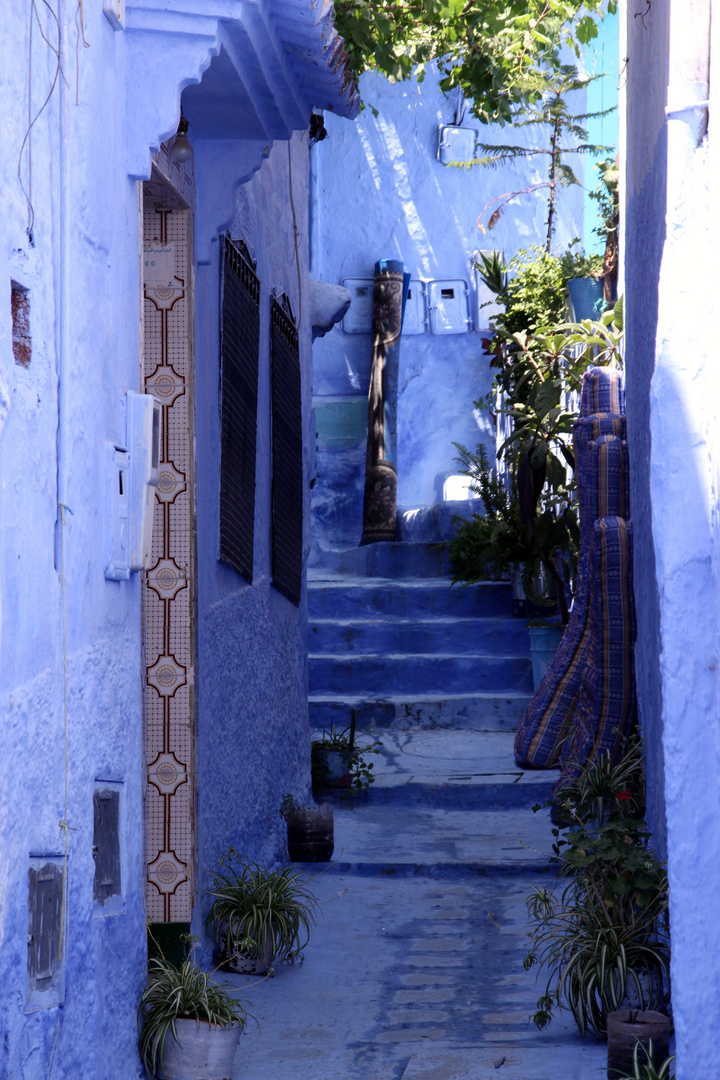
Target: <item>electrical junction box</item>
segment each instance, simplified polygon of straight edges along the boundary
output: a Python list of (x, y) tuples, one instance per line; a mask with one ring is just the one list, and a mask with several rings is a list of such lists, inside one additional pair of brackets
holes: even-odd
[(106, 526), (105, 577), (111, 580), (127, 580), (131, 573), (148, 568), (151, 557), (152, 531), (156, 488), (159, 476), (162, 408), (160, 402), (150, 395), (128, 391), (126, 413), (127, 445), (123, 446), (107, 441), (105, 449), (106, 488), (105, 511)]
[(106, 16), (115, 30), (125, 30), (125, 0), (103, 0), (103, 11)]
[(427, 332), (428, 324), (426, 308), (425, 285), (420, 279), (410, 279), (404, 314), (402, 331), (402, 335), (415, 335)]
[(342, 322), (343, 331), (348, 334), (370, 334), (372, 329), (372, 306), (374, 282), (373, 278), (347, 277), (342, 279), (341, 284), (351, 293), (351, 304)]
[(469, 316), (469, 292), (467, 283), (460, 278), (450, 280), (438, 280), (429, 282), (427, 287), (429, 320), (431, 333), (438, 335), (460, 334), (469, 332), (471, 328), (471, 320)]
[(127, 395), (127, 431), (130, 460), (129, 529), (129, 565), (131, 573), (149, 568), (151, 557), (153, 519), (155, 504), (155, 490), (158, 484), (162, 411), (161, 404), (151, 395), (129, 391)]
[[(503, 306), (495, 303), (495, 296), (483, 281), (476, 265), (474, 265), (475, 291), (475, 331), (489, 330), (492, 318), (504, 310)], [(487, 250), (478, 250), (473, 253), (473, 263), (481, 262), (480, 255), (490, 258), (497, 253), (504, 262), (503, 251)]]
[(106, 441), (105, 447), (106, 497), (105, 514), (106, 528), (105, 577), (112, 580), (126, 580), (130, 577), (129, 558), (128, 515), (129, 473), (129, 454), (125, 448)]
[(447, 165), (471, 162), (478, 157), (477, 147), (478, 139), (478, 133), (477, 129), (451, 125), (443, 125), (438, 128), (438, 139), (437, 158), (442, 164)]

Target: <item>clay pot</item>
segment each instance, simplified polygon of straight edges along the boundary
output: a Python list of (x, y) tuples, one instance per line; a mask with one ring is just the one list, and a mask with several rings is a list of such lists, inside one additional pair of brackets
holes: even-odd
[(326, 765), (326, 771), (324, 779), (324, 787), (340, 789), (350, 787), (352, 781), (348, 759), (346, 755), (337, 751), (325, 751)]
[(334, 824), (332, 804), (324, 804), (313, 809), (291, 810), (286, 816), (287, 826), (288, 852), (290, 860), (294, 862), (327, 862), (332, 858), (334, 847)]
[(165, 1080), (227, 1080), (232, 1074), (233, 1062), (243, 1027), (239, 1022), (227, 1028), (212, 1026), (205, 1022), (192, 1019), (179, 1019), (175, 1021), (178, 1042), (169, 1031), (163, 1046), (162, 1057), (162, 1075)]
[(608, 1053), (607, 1076), (609, 1080), (615, 1080), (632, 1074), (635, 1050), (639, 1042), (638, 1055), (638, 1062), (642, 1065), (650, 1061), (649, 1045), (652, 1041), (652, 1056), (655, 1066), (659, 1068), (669, 1055), (670, 1019), (665, 1015), (655, 1011), (640, 1011), (625, 1009), (609, 1013), (607, 1021)]

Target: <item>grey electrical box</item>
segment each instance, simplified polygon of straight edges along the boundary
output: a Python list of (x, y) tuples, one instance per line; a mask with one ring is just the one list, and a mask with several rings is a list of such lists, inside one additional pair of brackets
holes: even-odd
[(63, 857), (58, 855), (31, 857), (28, 873), (28, 941), (26, 1010), (32, 1011), (55, 1006), (64, 1000), (64, 944), (62, 939), (63, 901)]
[(425, 291), (425, 284), (419, 279), (412, 278), (410, 282), (405, 307), (402, 331), (402, 335), (415, 335), (424, 333), (428, 330)]
[(438, 141), (437, 158), (442, 164), (447, 165), (458, 163), (468, 163), (477, 158), (478, 129), (449, 125), (443, 125), (438, 128)]
[(95, 867), (93, 890), (93, 899), (96, 907), (101, 908), (103, 914), (114, 914), (122, 910), (120, 830), (120, 785), (97, 781), (93, 797), (94, 822), (93, 837), (93, 856)]
[(461, 279), (431, 281), (428, 285), (428, 300), (429, 318), (431, 333), (438, 335), (445, 335), (467, 333), (471, 328), (471, 320), (469, 314), (469, 292), (467, 283)]
[(372, 329), (372, 307), (374, 282), (373, 278), (346, 277), (342, 279), (341, 284), (351, 293), (351, 304), (342, 322), (343, 331), (348, 334), (370, 334)]

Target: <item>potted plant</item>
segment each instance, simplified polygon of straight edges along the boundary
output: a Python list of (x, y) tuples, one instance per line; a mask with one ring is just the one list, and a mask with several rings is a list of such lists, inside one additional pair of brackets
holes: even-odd
[[(651, 1061), (641, 1059), (646, 1056), (642, 1053), (641, 1045), (636, 1042), (631, 1069), (633, 1070), (617, 1080), (676, 1080), (674, 1074), (669, 1071), (675, 1056), (667, 1057), (659, 1066), (655, 1064), (655, 1057), (659, 1059), (651, 1040), (649, 1046)], [(614, 1076), (610, 1079), (608, 1071), (609, 1080), (616, 1080)]]
[(607, 306), (604, 296), (604, 281), (603, 277), (604, 259), (599, 255), (587, 255), (569, 250), (560, 256), (561, 270), (569, 298), (573, 320), (578, 323), (585, 319), (595, 320), (600, 317)]
[(264, 974), (276, 963), (302, 960), (302, 951), (309, 939), (317, 908), (315, 899), (307, 887), (305, 878), (287, 867), (270, 872), (263, 865), (245, 860), (231, 847), (228, 853), (220, 858), (220, 870), (211, 872), (212, 887), (206, 891), (214, 899), (206, 919), (206, 929), (216, 942), (218, 963), (227, 970), (243, 973)]
[(320, 739), (313, 740), (311, 746), (311, 762), (313, 790), (332, 789), (348, 789), (352, 787), (357, 791), (367, 790), (374, 781), (373, 771), (373, 762), (365, 762), (365, 755), (378, 752), (376, 743), (367, 744), (362, 746), (356, 742), (356, 714), (353, 708), (349, 727), (338, 733), (332, 723), (329, 733), (324, 730)]
[(559, 897), (547, 889), (535, 889), (528, 900), (528, 911), (535, 925), (530, 933), (531, 949), (525, 960), (526, 970), (538, 964), (548, 969), (548, 979), (533, 1019), (539, 1028), (550, 1022), (554, 1006), (570, 1009), (581, 1032), (606, 1033), (608, 1014), (627, 1008), (658, 1011), (666, 1006), (669, 997), (668, 890), (666, 869), (647, 845), (649, 834), (641, 817), (644, 790), (641, 748), (635, 741), (620, 764), (613, 765), (607, 754), (590, 764), (563, 793), (563, 817), (572, 824), (563, 838), (555, 827), (554, 857), (568, 882)]
[(179, 967), (160, 957), (150, 959), (148, 983), (142, 995), (138, 1013), (139, 1045), (142, 1062), (149, 1077), (161, 1076), (166, 1080), (222, 1080), (230, 1076), (239, 1039), (246, 1025), (248, 1014), (240, 1001), (232, 997), (223, 986), (217, 984), (195, 964), (191, 955)]
[(332, 803), (306, 805), (298, 802), (290, 794), (286, 794), (282, 801), (280, 812), (286, 822), (289, 859), (294, 862), (327, 862), (332, 858), (334, 847), (334, 819)]
[(636, 1072), (643, 1066), (655, 1069), (656, 1064), (662, 1062), (669, 1067), (668, 1061), (670, 1028), (670, 1020), (668, 1016), (656, 1011), (636, 1009), (626, 1009), (609, 1013), (607, 1025), (608, 1045), (608, 1057), (607, 1074), (608, 1080), (621, 1080), (631, 1068)]

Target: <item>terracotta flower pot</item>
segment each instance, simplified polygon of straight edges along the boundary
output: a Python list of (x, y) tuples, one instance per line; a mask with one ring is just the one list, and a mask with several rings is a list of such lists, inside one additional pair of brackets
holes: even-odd
[(177, 1042), (170, 1031), (165, 1040), (162, 1053), (162, 1075), (165, 1080), (227, 1080), (231, 1077), (233, 1062), (243, 1027), (239, 1022), (227, 1028), (212, 1026), (205, 1022), (192, 1019), (180, 1019), (175, 1022)]
[(638, 1045), (638, 1060), (641, 1065), (650, 1061), (649, 1046), (652, 1042), (652, 1055), (655, 1065), (659, 1068), (669, 1055), (670, 1019), (665, 1015), (655, 1011), (640, 1011), (625, 1009), (609, 1013), (607, 1022), (608, 1052), (607, 1074), (608, 1080), (614, 1080), (632, 1074), (635, 1050)]

